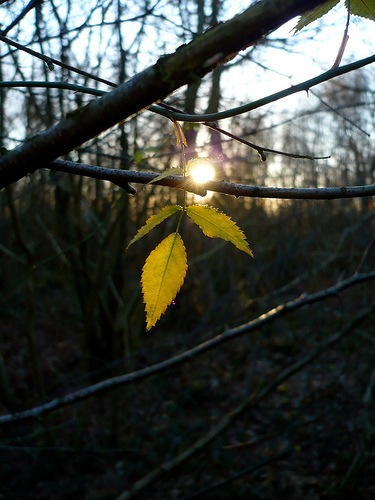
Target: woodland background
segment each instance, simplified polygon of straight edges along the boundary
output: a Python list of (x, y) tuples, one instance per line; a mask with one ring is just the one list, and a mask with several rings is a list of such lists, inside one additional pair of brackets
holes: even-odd
[[(111, 499), (146, 477), (142, 498), (375, 498), (374, 438), (374, 286), (369, 279), (374, 271), (374, 198), (331, 200), (275, 200), (211, 194), (206, 198), (190, 195), (195, 203), (208, 203), (230, 215), (245, 232), (256, 258), (250, 259), (230, 245), (208, 239), (187, 222), (182, 231), (190, 260), (187, 279), (175, 302), (152, 331), (146, 334), (140, 283), (141, 268), (150, 250), (171, 230), (167, 222), (125, 252), (126, 245), (146, 219), (165, 204), (179, 202), (180, 191), (160, 186), (138, 186), (134, 197), (111, 183), (43, 169), (0, 192), (0, 377), (1, 415), (21, 411), (112, 378), (165, 361), (217, 336), (243, 328), (244, 332), (197, 356), (187, 356), (168, 370), (113, 388), (107, 388), (88, 398), (35, 418), (2, 425), (0, 445), (0, 498)], [(41, 60), (0, 42), (0, 81), (34, 81), (33, 87), (0, 88), (0, 146), (11, 148), (90, 100), (93, 96), (57, 88), (38, 88), (35, 82), (67, 82), (107, 91), (109, 85), (70, 70), (67, 64), (118, 85), (165, 54), (234, 14), (225, 0), (58, 1), (35, 2), (34, 8), (5, 35), (65, 63), (65, 67), (54, 66), (52, 70)], [(201, 125), (182, 125), (188, 142), (187, 157), (208, 156), (215, 161), (218, 179), (257, 185), (288, 187), (324, 187), (374, 184), (375, 74), (371, 65), (323, 84), (306, 94), (219, 123), (236, 136), (265, 147), (306, 156), (331, 156), (323, 161), (269, 154), (265, 163), (253, 149)], [(340, 37), (332, 37), (334, 27), (324, 19), (297, 34), (275, 32), (208, 76), (173, 94), (166, 103), (189, 113), (216, 112), (263, 97), (293, 56), (307, 60), (306, 72), (317, 74), (334, 63), (319, 60), (318, 44), (340, 45)], [(68, 155), (70, 160), (107, 167), (159, 172), (180, 164), (181, 156), (170, 120), (147, 111), (108, 131)], [(23, 10), (20, 0), (0, 3), (2, 30)], [(322, 291), (321, 299), (274, 315), (276, 308)], [(337, 294), (329, 287), (353, 277), (355, 284)], [(345, 28), (345, 8), (337, 9), (339, 33)], [(369, 27), (356, 18), (353, 29), (366, 31)], [(347, 62), (355, 59), (355, 49), (348, 44)], [(368, 30), (369, 55), (375, 47)], [(369, 277), (361, 283), (355, 281), (359, 274)], [(261, 318), (274, 310), (266, 322)]]

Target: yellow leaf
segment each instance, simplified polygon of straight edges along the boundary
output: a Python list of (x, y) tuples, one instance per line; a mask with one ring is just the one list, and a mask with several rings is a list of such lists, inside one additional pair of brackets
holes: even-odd
[(158, 213), (153, 215), (146, 221), (145, 225), (140, 228), (136, 234), (129, 243), (126, 250), (134, 243), (140, 239), (144, 236), (156, 226), (176, 212), (182, 210), (182, 207), (178, 205), (169, 205), (162, 208)]
[(174, 299), (181, 287), (185, 278), (187, 270), (187, 257), (185, 247), (182, 239), (179, 233), (172, 233), (163, 240), (149, 255), (143, 267), (141, 280), (143, 297), (145, 305), (146, 315), (146, 329), (149, 330), (153, 327)]
[(205, 235), (213, 238), (218, 237), (228, 241), (235, 245), (239, 249), (253, 257), (253, 253), (248, 244), (245, 236), (243, 232), (229, 216), (216, 210), (215, 208), (201, 205), (193, 205), (186, 208), (187, 215), (199, 226)]
[(151, 184), (159, 181), (169, 176), (174, 175), (181, 175), (183, 174), (183, 170), (179, 167), (173, 167), (169, 169), (168, 169), (161, 174), (156, 177), (146, 184)]

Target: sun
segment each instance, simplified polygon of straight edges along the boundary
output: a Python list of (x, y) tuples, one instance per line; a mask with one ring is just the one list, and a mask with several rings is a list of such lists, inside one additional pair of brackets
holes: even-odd
[(199, 184), (203, 184), (209, 181), (214, 179), (216, 174), (214, 165), (213, 165), (212, 161), (207, 158), (197, 158), (190, 160), (187, 164), (187, 172), (193, 179), (195, 183)]

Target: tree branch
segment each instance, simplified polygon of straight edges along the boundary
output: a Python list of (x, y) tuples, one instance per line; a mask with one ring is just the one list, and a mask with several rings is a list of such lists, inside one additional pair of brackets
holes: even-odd
[(182, 86), (200, 79), (220, 64), (224, 63), (239, 51), (246, 48), (294, 17), (322, 3), (326, 0), (264, 0), (253, 5), (243, 12), (226, 22), (218, 25), (192, 40), (189, 44), (182, 45), (174, 53), (161, 58), (153, 65), (102, 97), (92, 101), (87, 105), (68, 115), (52, 127), (31, 138), (15, 149), (0, 157), (0, 189), (18, 180), (44, 166), (58, 157), (66, 154), (102, 132), (148, 107), (155, 102), (160, 101)]
[(336, 68), (333, 68), (310, 79), (295, 85), (286, 88), (280, 91), (257, 100), (240, 106), (215, 113), (201, 114), (190, 114), (182, 112), (171, 112), (159, 105), (154, 105), (151, 109), (159, 114), (164, 115), (176, 121), (183, 121), (193, 123), (211, 122), (229, 118), (254, 110), (299, 92), (304, 91), (308, 92), (310, 88), (318, 85), (334, 78), (371, 64), (375, 63), (375, 55)]
[[(313, 87), (345, 74), (359, 69), (375, 62), (375, 55), (373, 55), (336, 68), (333, 68), (310, 79), (288, 87), (280, 91), (259, 99), (237, 107), (214, 113), (202, 114), (190, 114), (176, 109), (164, 103), (154, 104), (147, 109), (155, 113), (166, 117), (172, 120), (193, 123), (204, 123), (208, 125), (219, 120), (234, 117), (254, 110), (277, 101), (294, 94), (303, 91), (308, 91)], [(53, 81), (49, 82), (45, 81), (0, 81), (0, 87), (11, 88), (27, 87), (64, 89), (96, 96), (102, 96), (108, 93), (106, 91), (91, 87), (65, 82)], [(105, 80), (106, 84), (113, 87), (117, 86), (112, 82)], [(353, 121), (351, 124), (358, 127)], [(327, 103), (323, 105), (330, 107)]]
[[(375, 196), (375, 185), (317, 188), (287, 188), (247, 185), (223, 181), (209, 181), (202, 185), (194, 184), (188, 177), (185, 185), (183, 176), (169, 176), (152, 183), (158, 185), (180, 189), (184, 187), (191, 192), (204, 196), (207, 190), (235, 196), (281, 199), (308, 199), (323, 200)], [(98, 179), (107, 180), (121, 187), (134, 194), (135, 190), (127, 185), (128, 182), (143, 184), (147, 184), (160, 175), (156, 173), (138, 171), (114, 169), (72, 162), (65, 160), (56, 160), (47, 165), (49, 169)]]
[(55, 399), (30, 409), (6, 415), (0, 416), (0, 424), (10, 423), (36, 418), (101, 393), (118, 387), (141, 381), (188, 361), (231, 340), (260, 329), (279, 318), (293, 311), (337, 295), (347, 289), (358, 284), (375, 280), (375, 270), (367, 273), (357, 273), (346, 279), (341, 281), (330, 287), (311, 294), (305, 294), (291, 301), (281, 305), (242, 325), (229, 329), (207, 341), (166, 360), (147, 367), (134, 372), (107, 379), (103, 381)]
[(358, 326), (370, 315), (374, 313), (375, 307), (374, 305), (363, 310), (340, 331), (334, 333), (327, 340), (320, 343), (306, 355), (284, 369), (267, 384), (260, 389), (256, 394), (252, 393), (248, 396), (236, 407), (222, 418), (209, 432), (199, 439), (195, 441), (192, 445), (173, 458), (164, 462), (159, 466), (134, 483), (129, 490), (125, 491), (117, 497), (117, 500), (127, 500), (133, 497), (152, 484), (166, 472), (169, 472), (182, 464), (193, 456), (226, 430), (246, 411), (255, 406), (272, 392), (276, 390), (279, 385), (285, 382), (316, 359), (329, 348), (334, 345), (345, 336), (349, 334)]

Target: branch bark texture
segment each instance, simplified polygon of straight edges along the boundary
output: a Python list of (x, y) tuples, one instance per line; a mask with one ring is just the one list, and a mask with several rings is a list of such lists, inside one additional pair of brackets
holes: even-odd
[[(185, 181), (182, 176), (173, 175), (157, 180), (153, 184), (179, 189), (184, 188), (188, 191), (202, 196), (206, 195), (208, 190), (228, 195), (257, 198), (290, 199), (304, 199), (327, 200), (360, 197), (375, 196), (375, 184), (359, 186), (326, 187), (316, 188), (289, 188), (252, 185), (221, 181), (209, 181), (202, 185), (195, 184), (187, 177)], [(158, 173), (129, 170), (113, 169), (73, 162), (65, 160), (56, 160), (47, 165), (49, 169), (82, 176), (109, 181), (134, 194), (135, 190), (129, 187), (128, 183), (148, 184), (158, 177)]]
[(172, 54), (162, 57), (152, 66), (146, 69), (109, 93), (68, 115), (52, 127), (31, 138), (13, 150), (0, 157), (0, 189), (22, 178), (61, 156), (66, 154), (109, 128), (139, 112), (167, 96), (184, 85), (199, 80), (219, 65), (224, 63), (239, 51), (250, 46), (294, 17), (323, 3), (326, 0), (262, 0), (228, 21), (217, 25), (189, 43), (180, 47)]

